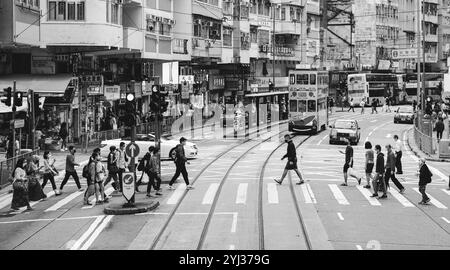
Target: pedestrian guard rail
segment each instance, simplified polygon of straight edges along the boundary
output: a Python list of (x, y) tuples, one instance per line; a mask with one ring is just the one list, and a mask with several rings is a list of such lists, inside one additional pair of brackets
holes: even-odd
[(414, 129), (414, 137), (416, 145), (418, 146), (420, 150), (430, 155), (431, 155), (435, 154), (435, 150), (433, 146), (433, 138), (423, 133), (415, 126)]
[(450, 140), (441, 140), (439, 143), (439, 158), (450, 158)]
[(39, 155), (40, 151), (39, 147), (38, 149), (27, 151), (29, 152), (18, 155), (12, 158), (7, 159), (1, 162), (0, 163), (0, 187), (8, 186), (11, 182), (12, 177), (12, 173), (18, 160), (22, 158), (26, 158), (30, 157), (34, 155)]

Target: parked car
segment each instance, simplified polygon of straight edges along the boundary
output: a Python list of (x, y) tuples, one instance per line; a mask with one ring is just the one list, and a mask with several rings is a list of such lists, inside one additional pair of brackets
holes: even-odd
[(345, 142), (347, 138), (352, 144), (356, 145), (359, 143), (361, 135), (360, 130), (360, 128), (357, 121), (355, 120), (336, 120), (334, 124), (330, 125), (331, 131), (330, 130), (329, 143), (331, 144), (339, 142)]
[(394, 116), (394, 123), (397, 123), (404, 122), (413, 124), (415, 116), (413, 109), (411, 106), (408, 106), (404, 107), (399, 107), (396, 111), (395, 115)]
[[(137, 134), (135, 142), (139, 147), (140, 151), (137, 160), (140, 160), (147, 153), (150, 146), (155, 146), (155, 138), (154, 134)], [(173, 157), (175, 148), (179, 143), (179, 139), (170, 139), (167, 137), (161, 137), (161, 159), (170, 159)], [(101, 157), (107, 157), (110, 151), (110, 146), (115, 146), (119, 148), (121, 142), (130, 143), (130, 137), (126, 138), (118, 139), (102, 141), (101, 144)], [(184, 148), (186, 157), (190, 159), (196, 158), (198, 154), (198, 149), (196, 144), (189, 142), (187, 142)]]

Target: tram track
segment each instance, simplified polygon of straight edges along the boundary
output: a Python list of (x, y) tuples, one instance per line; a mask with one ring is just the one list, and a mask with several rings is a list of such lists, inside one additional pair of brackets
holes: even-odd
[[(197, 245), (197, 249), (201, 249), (207, 234), (212, 217), (214, 214), (218, 199), (222, 188), (231, 171), (239, 161), (255, 148), (268, 141), (272, 138), (281, 134), (287, 131), (287, 129), (284, 129), (272, 135), (268, 138), (261, 141), (252, 146), (237, 157), (237, 159), (230, 165), (220, 183), (209, 212), (198, 243)], [(166, 231), (178, 210), (181, 205), (186, 197), (188, 191), (186, 190), (182, 195), (169, 214), (168, 217), (159, 231), (151, 245), (149, 250), (155, 250), (163, 235)], [(237, 148), (254, 141), (250, 139), (247, 139), (242, 143), (234, 146), (230, 148), (223, 152), (206, 165), (201, 170), (192, 181), (192, 185), (200, 179), (200, 178), (206, 171), (223, 157), (230, 153)], [(268, 132), (263, 134), (270, 133)]]

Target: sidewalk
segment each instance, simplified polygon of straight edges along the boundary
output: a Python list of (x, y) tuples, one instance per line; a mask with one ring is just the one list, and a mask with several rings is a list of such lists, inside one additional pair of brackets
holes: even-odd
[(450, 162), (450, 159), (440, 158), (439, 157), (439, 153), (434, 154), (430, 155), (420, 150), (418, 146), (416, 144), (414, 137), (414, 133), (413, 128), (410, 128), (407, 132), (406, 139), (407, 137), (406, 142), (411, 150), (416, 156), (420, 158), (424, 158), (427, 160), (437, 162)]

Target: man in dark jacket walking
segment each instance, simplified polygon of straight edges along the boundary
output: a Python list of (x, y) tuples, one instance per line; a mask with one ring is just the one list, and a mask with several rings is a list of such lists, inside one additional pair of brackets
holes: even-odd
[(443, 122), (443, 120), (444, 119), (440, 118), (439, 119), (436, 123), (435, 125), (435, 129), (437, 134), (437, 138), (438, 142), (442, 139), (443, 132), (445, 128), (445, 126)]
[(174, 162), (175, 162), (176, 167), (176, 171), (169, 184), (169, 189), (172, 190), (174, 189), (173, 184), (179, 176), (181, 173), (183, 176), (184, 180), (186, 184), (186, 189), (191, 189), (195, 188), (191, 185), (189, 183), (188, 175), (185, 164), (190, 164), (187, 160), (184, 149), (187, 139), (183, 137), (181, 138), (180, 139), (180, 144), (177, 145), (175, 150), (176, 154)]
[(378, 193), (380, 186), (383, 193), (383, 195), (379, 198), (387, 198), (385, 182), (384, 183), (383, 176), (385, 171), (384, 162), (384, 155), (381, 151), (381, 147), (380, 145), (376, 145), (375, 147), (375, 151), (377, 155), (375, 167), (376, 168), (375, 172), (375, 176), (372, 182), (373, 188), (374, 188), (374, 192), (372, 196), (370, 197), (378, 197)]
[(69, 146), (69, 152), (70, 152), (66, 157), (66, 171), (65, 176), (61, 184), (60, 189), (62, 193), (62, 191), (64, 186), (67, 182), (70, 176), (72, 176), (80, 192), (81, 191), (83, 190), (79, 181), (79, 178), (75, 169), (75, 166), (80, 166), (79, 164), (75, 162), (75, 156), (76, 150), (73, 146)]
[(395, 176), (395, 170), (396, 158), (394, 152), (392, 151), (392, 147), (390, 144), (386, 145), (387, 155), (385, 170), (386, 170), (385, 175), (385, 182), (387, 189), (389, 186), (389, 180), (392, 179), (392, 180), (399, 190), (400, 194), (404, 193), (405, 189)]
[(301, 174), (298, 169), (297, 165), (297, 161), (296, 150), (295, 146), (291, 139), (290, 135), (286, 134), (284, 137), (286, 143), (288, 144), (287, 149), (287, 153), (283, 156), (281, 160), (283, 160), (288, 157), (288, 161), (285, 167), (284, 171), (280, 180), (274, 179), (275, 182), (281, 185), (289, 170), (294, 170), (298, 176), (300, 180), (296, 185), (300, 185), (304, 183), (304, 181)]
[(422, 195), (422, 201), (419, 202), (419, 204), (424, 205), (429, 204), (430, 200), (426, 193), (426, 185), (431, 182), (432, 173), (431, 172), (426, 164), (426, 160), (422, 158), (419, 163), (419, 191)]

